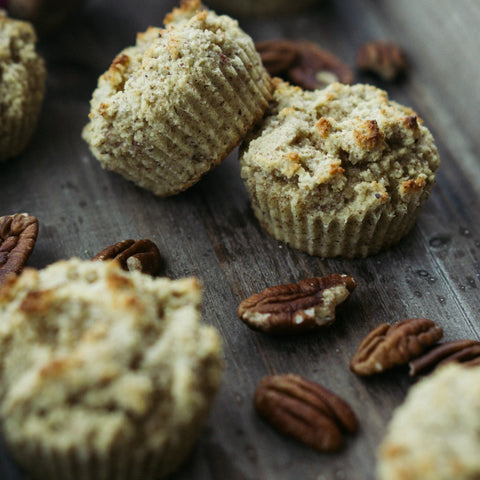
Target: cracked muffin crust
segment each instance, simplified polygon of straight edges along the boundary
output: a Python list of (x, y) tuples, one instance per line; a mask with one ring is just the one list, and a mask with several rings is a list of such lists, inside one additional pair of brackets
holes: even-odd
[(480, 367), (467, 367), (456, 364), (450, 364), (436, 370), (433, 374), (420, 381), (411, 388), (404, 403), (396, 409), (388, 426), (386, 435), (381, 444), (378, 453), (377, 480), (472, 480), (480, 477), (480, 457), (478, 453), (480, 445)]
[(108, 71), (101, 76), (91, 101), (90, 121), (82, 133), (93, 154), (105, 168), (115, 171), (140, 186), (160, 196), (173, 195), (190, 187), (215, 166), (222, 162), (263, 114), (271, 97), (271, 81), (249, 36), (241, 30), (235, 20), (204, 9), (198, 0), (184, 1), (165, 18), (166, 29), (152, 28), (138, 35), (136, 45), (125, 49), (116, 57)]
[(94, 262), (73, 259), (55, 263), (40, 271), (28, 269), (0, 289), (0, 418), (7, 445), (18, 462), (35, 478), (91, 480), (116, 477), (115, 472), (124, 470), (126, 479), (158, 479), (176, 469), (190, 451), (204, 422), (220, 381), (222, 366), (220, 341), (215, 329), (200, 324), (200, 284), (195, 278), (172, 280), (122, 270), (116, 262)]
[(0, 162), (20, 154), (27, 146), (36, 128), (45, 93), (46, 70), (43, 58), (35, 50), (36, 36), (33, 26), (28, 22), (16, 20), (8, 17), (4, 11), (0, 9), (0, 155)]
[(363, 257), (377, 252), (395, 243), (408, 232), (414, 223), (421, 207), (430, 194), (439, 162), (438, 154), (431, 134), (413, 110), (388, 99), (386, 92), (372, 86), (359, 84), (351, 86), (335, 83), (322, 90), (308, 92), (274, 78), (274, 97), (263, 119), (247, 137), (241, 148), (240, 156), (241, 174), (251, 199), (253, 210), (260, 223), (272, 236), (312, 255), (327, 256)]

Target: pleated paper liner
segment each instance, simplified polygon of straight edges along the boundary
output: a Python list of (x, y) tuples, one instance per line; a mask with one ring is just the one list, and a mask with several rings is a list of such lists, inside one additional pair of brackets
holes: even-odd
[(166, 477), (179, 468), (189, 455), (197, 439), (203, 421), (194, 428), (180, 434), (181, 438), (173, 441), (169, 439), (157, 449), (151, 448), (142, 448), (137, 445), (142, 442), (135, 438), (133, 442), (126, 442), (121, 445), (115, 445), (103, 452), (99, 452), (88, 445), (55, 448), (42, 443), (42, 439), (36, 439), (29, 441), (7, 443), (8, 448), (16, 462), (22, 467), (32, 480), (158, 480)]
[(4, 137), (0, 145), (0, 161), (6, 160), (14, 157), (22, 153), (29, 143), (36, 128), (41, 107), (41, 102), (36, 101), (34, 105), (27, 105), (27, 109), (20, 118), (1, 118), (2, 128)]
[(271, 197), (267, 189), (263, 186), (250, 192), (252, 199), (252, 207), (255, 215), (264, 229), (275, 238), (311, 255), (329, 258), (340, 256), (347, 258), (364, 257), (375, 254), (399, 242), (413, 227), (422, 207), (429, 194), (431, 189), (424, 191), (420, 198), (415, 198), (401, 209), (395, 210), (393, 205), (390, 209), (384, 205), (373, 210), (368, 210), (363, 214), (352, 215), (345, 219), (332, 218), (325, 222), (315, 210), (314, 204), (309, 212), (303, 206), (301, 210), (291, 206), (288, 197)]

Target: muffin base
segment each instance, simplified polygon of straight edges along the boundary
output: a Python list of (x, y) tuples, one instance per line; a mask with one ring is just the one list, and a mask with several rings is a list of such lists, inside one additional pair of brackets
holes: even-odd
[(324, 222), (315, 211), (310, 212), (300, 211), (290, 205), (288, 198), (272, 198), (264, 188), (249, 192), (252, 202), (253, 211), (262, 228), (275, 238), (286, 243), (292, 247), (314, 256), (329, 258), (338, 257), (352, 258), (365, 257), (375, 254), (399, 242), (413, 227), (423, 205), (429, 196), (431, 188), (425, 190), (421, 196), (408, 204), (403, 214), (396, 213), (387, 208), (380, 208), (373, 210), (369, 210), (363, 214), (353, 215), (345, 219), (334, 218), (328, 222)]

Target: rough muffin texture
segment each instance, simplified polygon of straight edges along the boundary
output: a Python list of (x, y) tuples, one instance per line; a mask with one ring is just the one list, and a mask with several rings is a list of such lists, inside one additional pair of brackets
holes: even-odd
[(28, 22), (11, 19), (0, 8), (0, 151), (0, 161), (8, 159), (21, 153), (27, 145), (36, 128), (45, 92), (46, 71), (44, 61), (35, 49), (36, 35), (33, 26)]
[(241, 174), (251, 199), (254, 212), (263, 227), (276, 238), (313, 255), (357, 257), (372, 254), (395, 243), (411, 229), (420, 209), (432, 189), (439, 158), (432, 136), (414, 111), (388, 99), (386, 92), (372, 86), (359, 84), (351, 86), (335, 83), (322, 90), (308, 92), (275, 78), (274, 98), (264, 118), (245, 141), (240, 152)]
[(472, 480), (480, 478), (480, 457), (478, 453), (480, 448), (480, 367), (463, 367), (457, 364), (450, 364), (440, 369), (411, 388), (403, 405), (397, 408), (389, 425), (386, 436), (379, 448), (377, 476), (378, 480)]
[(118, 172), (128, 179), (160, 196), (172, 195), (188, 188), (227, 156), (265, 111), (271, 96), (271, 82), (250, 37), (241, 30), (235, 20), (203, 9), (199, 1), (191, 0), (183, 3), (165, 18), (166, 29), (151, 28), (137, 36), (137, 45), (125, 49), (116, 57), (108, 71), (101, 76), (91, 101), (90, 121), (82, 133), (95, 156), (105, 168)]
[(200, 285), (196, 279), (169, 280), (121, 270), (117, 262), (91, 262), (73, 259), (55, 263), (43, 270), (28, 269), (0, 289), (0, 412), (2, 429), (11, 452), (33, 478), (93, 480), (111, 478), (139, 479), (161, 478), (176, 469), (189, 452), (202, 426), (220, 381), (222, 366), (219, 337), (214, 329), (199, 323)]

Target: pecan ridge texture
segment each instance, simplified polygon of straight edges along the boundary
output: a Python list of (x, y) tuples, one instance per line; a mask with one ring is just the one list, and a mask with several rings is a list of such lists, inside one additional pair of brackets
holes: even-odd
[(255, 46), (260, 55), (265, 68), (271, 76), (278, 76), (291, 83), (304, 89), (311, 90), (324, 87), (330, 83), (337, 82), (351, 84), (355, 78), (349, 66), (327, 50), (323, 49), (314, 42), (284, 39), (271, 39), (257, 42)]
[(440, 339), (443, 335), (443, 330), (431, 320), (424, 318), (412, 318), (404, 320), (393, 325), (383, 323), (370, 332), (360, 344), (350, 363), (350, 369), (357, 374), (364, 376), (380, 373), (394, 367), (407, 364), (413, 358), (417, 357)]
[(269, 74), (273, 76), (282, 75), (292, 66), (297, 56), (297, 48), (295, 42), (280, 39), (278, 40), (268, 40), (256, 42), (255, 46), (262, 60), (263, 65), (267, 70)]
[(385, 81), (394, 81), (406, 72), (408, 64), (405, 54), (401, 48), (395, 43), (386, 41), (377, 40), (364, 43), (357, 52), (356, 57), (356, 64), (359, 69), (371, 72), (377, 75)]
[(26, 213), (19, 213), (0, 217), (0, 287), (10, 275), (20, 273), (32, 252), (37, 238), (39, 225), (37, 218)]
[(439, 367), (447, 363), (454, 362), (461, 363), (465, 366), (476, 366), (480, 365), (480, 342), (476, 340), (455, 340), (450, 342), (439, 343), (435, 345), (429, 350), (409, 362), (409, 376), (417, 376), (427, 374)]
[(335, 310), (337, 306), (345, 301), (356, 286), (354, 278), (344, 274), (333, 274), (328, 276), (307, 279), (295, 284), (288, 284), (271, 287), (249, 297), (240, 303), (238, 310), (238, 315), (251, 329), (274, 334), (283, 334), (300, 333), (329, 325), (335, 320)]
[(124, 270), (137, 270), (143, 273), (153, 275), (157, 274), (161, 266), (161, 256), (158, 248), (155, 243), (148, 239), (135, 240), (131, 239), (126, 239), (107, 247), (96, 254), (91, 260), (94, 261), (116, 260)]
[(335, 451), (341, 449), (344, 445), (344, 433), (355, 433), (358, 428), (358, 422), (355, 414), (349, 405), (342, 398), (320, 385), (295, 374), (265, 376), (259, 383), (255, 392), (254, 405), (258, 414), (279, 431), (300, 441), (320, 451)]

